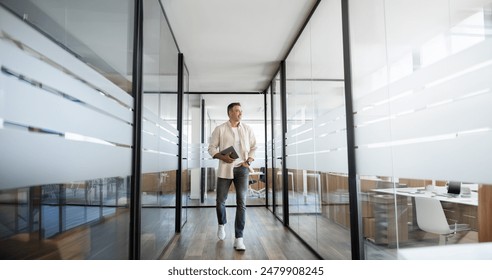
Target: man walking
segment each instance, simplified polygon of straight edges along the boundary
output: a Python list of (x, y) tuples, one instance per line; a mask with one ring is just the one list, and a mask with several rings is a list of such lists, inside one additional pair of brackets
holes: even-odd
[[(239, 251), (246, 250), (243, 239), (243, 233), (245, 225), (246, 213), (246, 200), (248, 187), (250, 167), (252, 161), (254, 161), (256, 146), (256, 140), (252, 129), (247, 125), (241, 122), (242, 114), (241, 103), (230, 103), (227, 108), (229, 120), (214, 129), (208, 149), (209, 154), (214, 158), (219, 160), (217, 187), (216, 209), (218, 222), (218, 230), (217, 235), (220, 240), (224, 240), (226, 236), (225, 227), (227, 222), (225, 202), (226, 202), (231, 183), (233, 182), (236, 190), (236, 206), (235, 229), (235, 237), (234, 248)], [(237, 156), (232, 153), (222, 153), (220, 152), (232, 146), (237, 154)]]

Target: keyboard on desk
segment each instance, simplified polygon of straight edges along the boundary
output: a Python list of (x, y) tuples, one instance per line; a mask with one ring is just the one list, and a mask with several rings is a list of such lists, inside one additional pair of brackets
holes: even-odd
[(437, 193), (436, 196), (440, 196), (450, 198), (455, 198), (459, 197), (459, 194), (441, 193)]

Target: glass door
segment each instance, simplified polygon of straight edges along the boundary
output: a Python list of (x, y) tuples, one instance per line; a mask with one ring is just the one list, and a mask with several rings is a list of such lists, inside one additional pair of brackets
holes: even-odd
[(274, 213), (279, 219), (283, 220), (283, 182), (283, 151), (282, 147), (283, 143), (281, 99), (280, 86), (280, 73), (278, 73), (274, 79), (272, 91), (272, 133), (273, 137), (272, 142), (272, 157), (273, 161), (272, 170), (272, 175), (274, 184), (273, 187), (273, 192), (274, 200), (273, 198)]

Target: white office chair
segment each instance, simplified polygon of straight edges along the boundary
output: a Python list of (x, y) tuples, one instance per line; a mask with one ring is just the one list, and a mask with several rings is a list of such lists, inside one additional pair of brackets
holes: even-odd
[(460, 231), (465, 231), (470, 229), (468, 224), (459, 224), (449, 225), (446, 218), (441, 202), (437, 199), (429, 197), (415, 197), (415, 202), (417, 223), (420, 229), (427, 232), (431, 233), (438, 234), (440, 238), (439, 241), (439, 245), (445, 245), (449, 237), (455, 234)]
[[(295, 196), (295, 191), (294, 180), (294, 176), (293, 172), (288, 171), (288, 176), (290, 180), (292, 188), (292, 194), (294, 198)], [(283, 172), (279, 171), (277, 173), (277, 179), (278, 181), (281, 177), (282, 173)]]

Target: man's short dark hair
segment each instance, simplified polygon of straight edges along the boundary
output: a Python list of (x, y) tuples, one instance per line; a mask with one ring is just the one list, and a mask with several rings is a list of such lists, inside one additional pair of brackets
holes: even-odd
[(234, 103), (229, 104), (227, 108), (227, 114), (232, 110), (234, 106), (240, 106), (242, 105), (238, 102), (234, 102)]

